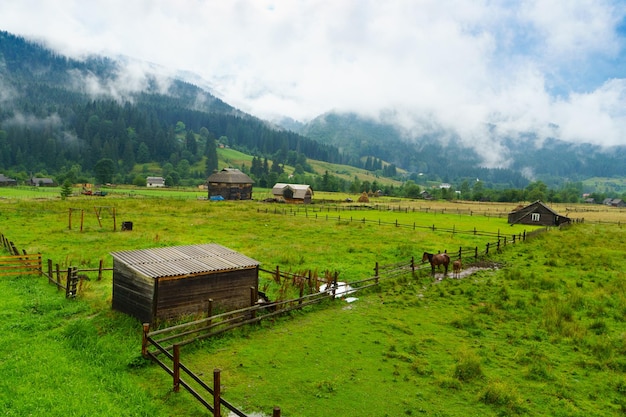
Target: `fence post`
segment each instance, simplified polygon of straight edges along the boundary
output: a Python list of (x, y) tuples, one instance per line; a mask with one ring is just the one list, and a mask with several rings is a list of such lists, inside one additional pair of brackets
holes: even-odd
[[(255, 287), (251, 286), (250, 289), (250, 304), (252, 308), (257, 303), (258, 299), (258, 295)], [(251, 310), (250, 316), (253, 320), (256, 316), (256, 314), (255, 310)]]
[(375, 283), (378, 284), (379, 282), (379, 265), (378, 261), (376, 261), (374, 270), (375, 274)]
[(214, 382), (213, 393), (213, 411), (214, 417), (221, 417), (221, 412), (220, 408), (221, 396), (220, 372), (219, 367), (214, 370)]
[(142, 347), (141, 352), (142, 356), (147, 359), (148, 353), (147, 349), (148, 347), (148, 333), (150, 329), (150, 324), (148, 323), (143, 323)]
[(173, 347), (173, 392), (179, 392), (180, 386), (180, 344), (174, 344)]
[(488, 255), (489, 253), (489, 247), (490, 245), (489, 241), (486, 245), (486, 253), (484, 254)]
[[(208, 318), (212, 317), (213, 305), (213, 300), (211, 297), (208, 301), (207, 316)], [(207, 323), (207, 327), (211, 325), (211, 321), (210, 319)]]
[(476, 245), (475, 250), (475, 260), (479, 259), (478, 258), (478, 248)]
[(50, 259), (47, 260), (48, 268), (48, 276), (49, 282), (52, 281), (53, 281), (52, 265), (52, 260)]
[(462, 252), (462, 247), (459, 248), (458, 257), (460, 259), (462, 259), (462, 254), (463, 250)]
[(72, 271), (72, 267), (68, 267), (67, 271), (66, 286), (66, 298), (70, 297), (71, 294), (70, 287), (72, 279), (71, 280)]
[(414, 256), (412, 256), (411, 259), (410, 264), (412, 271), (412, 273), (415, 273), (415, 265)]
[(102, 279), (103, 261), (104, 260), (100, 259), (99, 264), (99, 268), (97, 281), (100, 281)]
[(61, 288), (60, 279), (60, 269), (59, 264), (55, 264), (56, 268), (56, 274), (57, 288), (59, 289)]
[(274, 407), (272, 417), (280, 417), (281, 413), (280, 407)]
[(332, 295), (334, 301), (336, 294), (336, 293), (338, 286), (338, 273), (335, 271), (333, 278), (333, 284)]

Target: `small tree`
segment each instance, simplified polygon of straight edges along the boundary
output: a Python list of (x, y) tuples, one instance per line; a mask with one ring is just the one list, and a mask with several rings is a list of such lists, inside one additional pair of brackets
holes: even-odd
[(60, 193), (62, 200), (64, 200), (68, 197), (72, 195), (72, 184), (69, 180), (65, 180), (63, 184), (62, 185)]

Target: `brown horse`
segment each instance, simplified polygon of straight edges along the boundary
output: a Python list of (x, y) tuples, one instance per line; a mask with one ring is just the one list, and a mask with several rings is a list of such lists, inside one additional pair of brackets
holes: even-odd
[(461, 269), (462, 267), (462, 261), (459, 259), (453, 262), (453, 277), (456, 278), (460, 278)]
[(429, 261), (432, 269), (432, 275), (435, 276), (435, 267), (440, 265), (444, 265), (445, 271), (444, 276), (446, 276), (448, 271), (448, 266), (450, 262), (450, 258), (447, 253), (431, 254), (433, 253), (424, 252), (422, 259), (422, 263), (423, 262)]

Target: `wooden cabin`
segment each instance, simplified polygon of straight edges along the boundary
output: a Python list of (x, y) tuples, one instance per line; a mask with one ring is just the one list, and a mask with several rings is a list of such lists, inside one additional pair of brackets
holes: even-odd
[(565, 223), (570, 223), (571, 219), (565, 216), (560, 215), (547, 206), (539, 200), (529, 205), (517, 208), (508, 214), (508, 224), (523, 224), (545, 226), (558, 226)]
[(251, 306), (253, 297), (251, 291), (258, 291), (258, 272), (259, 262), (218, 244), (198, 244), (200, 245), (179, 246), (112, 252), (113, 262), (113, 289), (112, 308), (135, 317), (144, 323), (152, 323), (185, 315), (207, 313), (211, 298), (213, 311), (229, 311)]
[(313, 196), (313, 190), (309, 185), (301, 184), (296, 184), (276, 183), (272, 189), (273, 198), (283, 200), (288, 203), (299, 203), (310, 204)]
[(214, 172), (207, 180), (208, 194), (208, 198), (220, 196), (227, 200), (247, 200), (252, 199), (252, 186), (254, 182), (249, 176), (237, 169), (229, 168), (225, 168), (218, 172)]

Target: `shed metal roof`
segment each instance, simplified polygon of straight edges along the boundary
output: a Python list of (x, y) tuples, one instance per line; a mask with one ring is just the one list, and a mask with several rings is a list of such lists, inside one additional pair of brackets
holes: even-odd
[(152, 278), (181, 276), (186, 275), (252, 268), (258, 266), (260, 262), (218, 244), (201, 244), (197, 245), (178, 246), (111, 252), (113, 259), (126, 265), (130, 268), (144, 275)]

